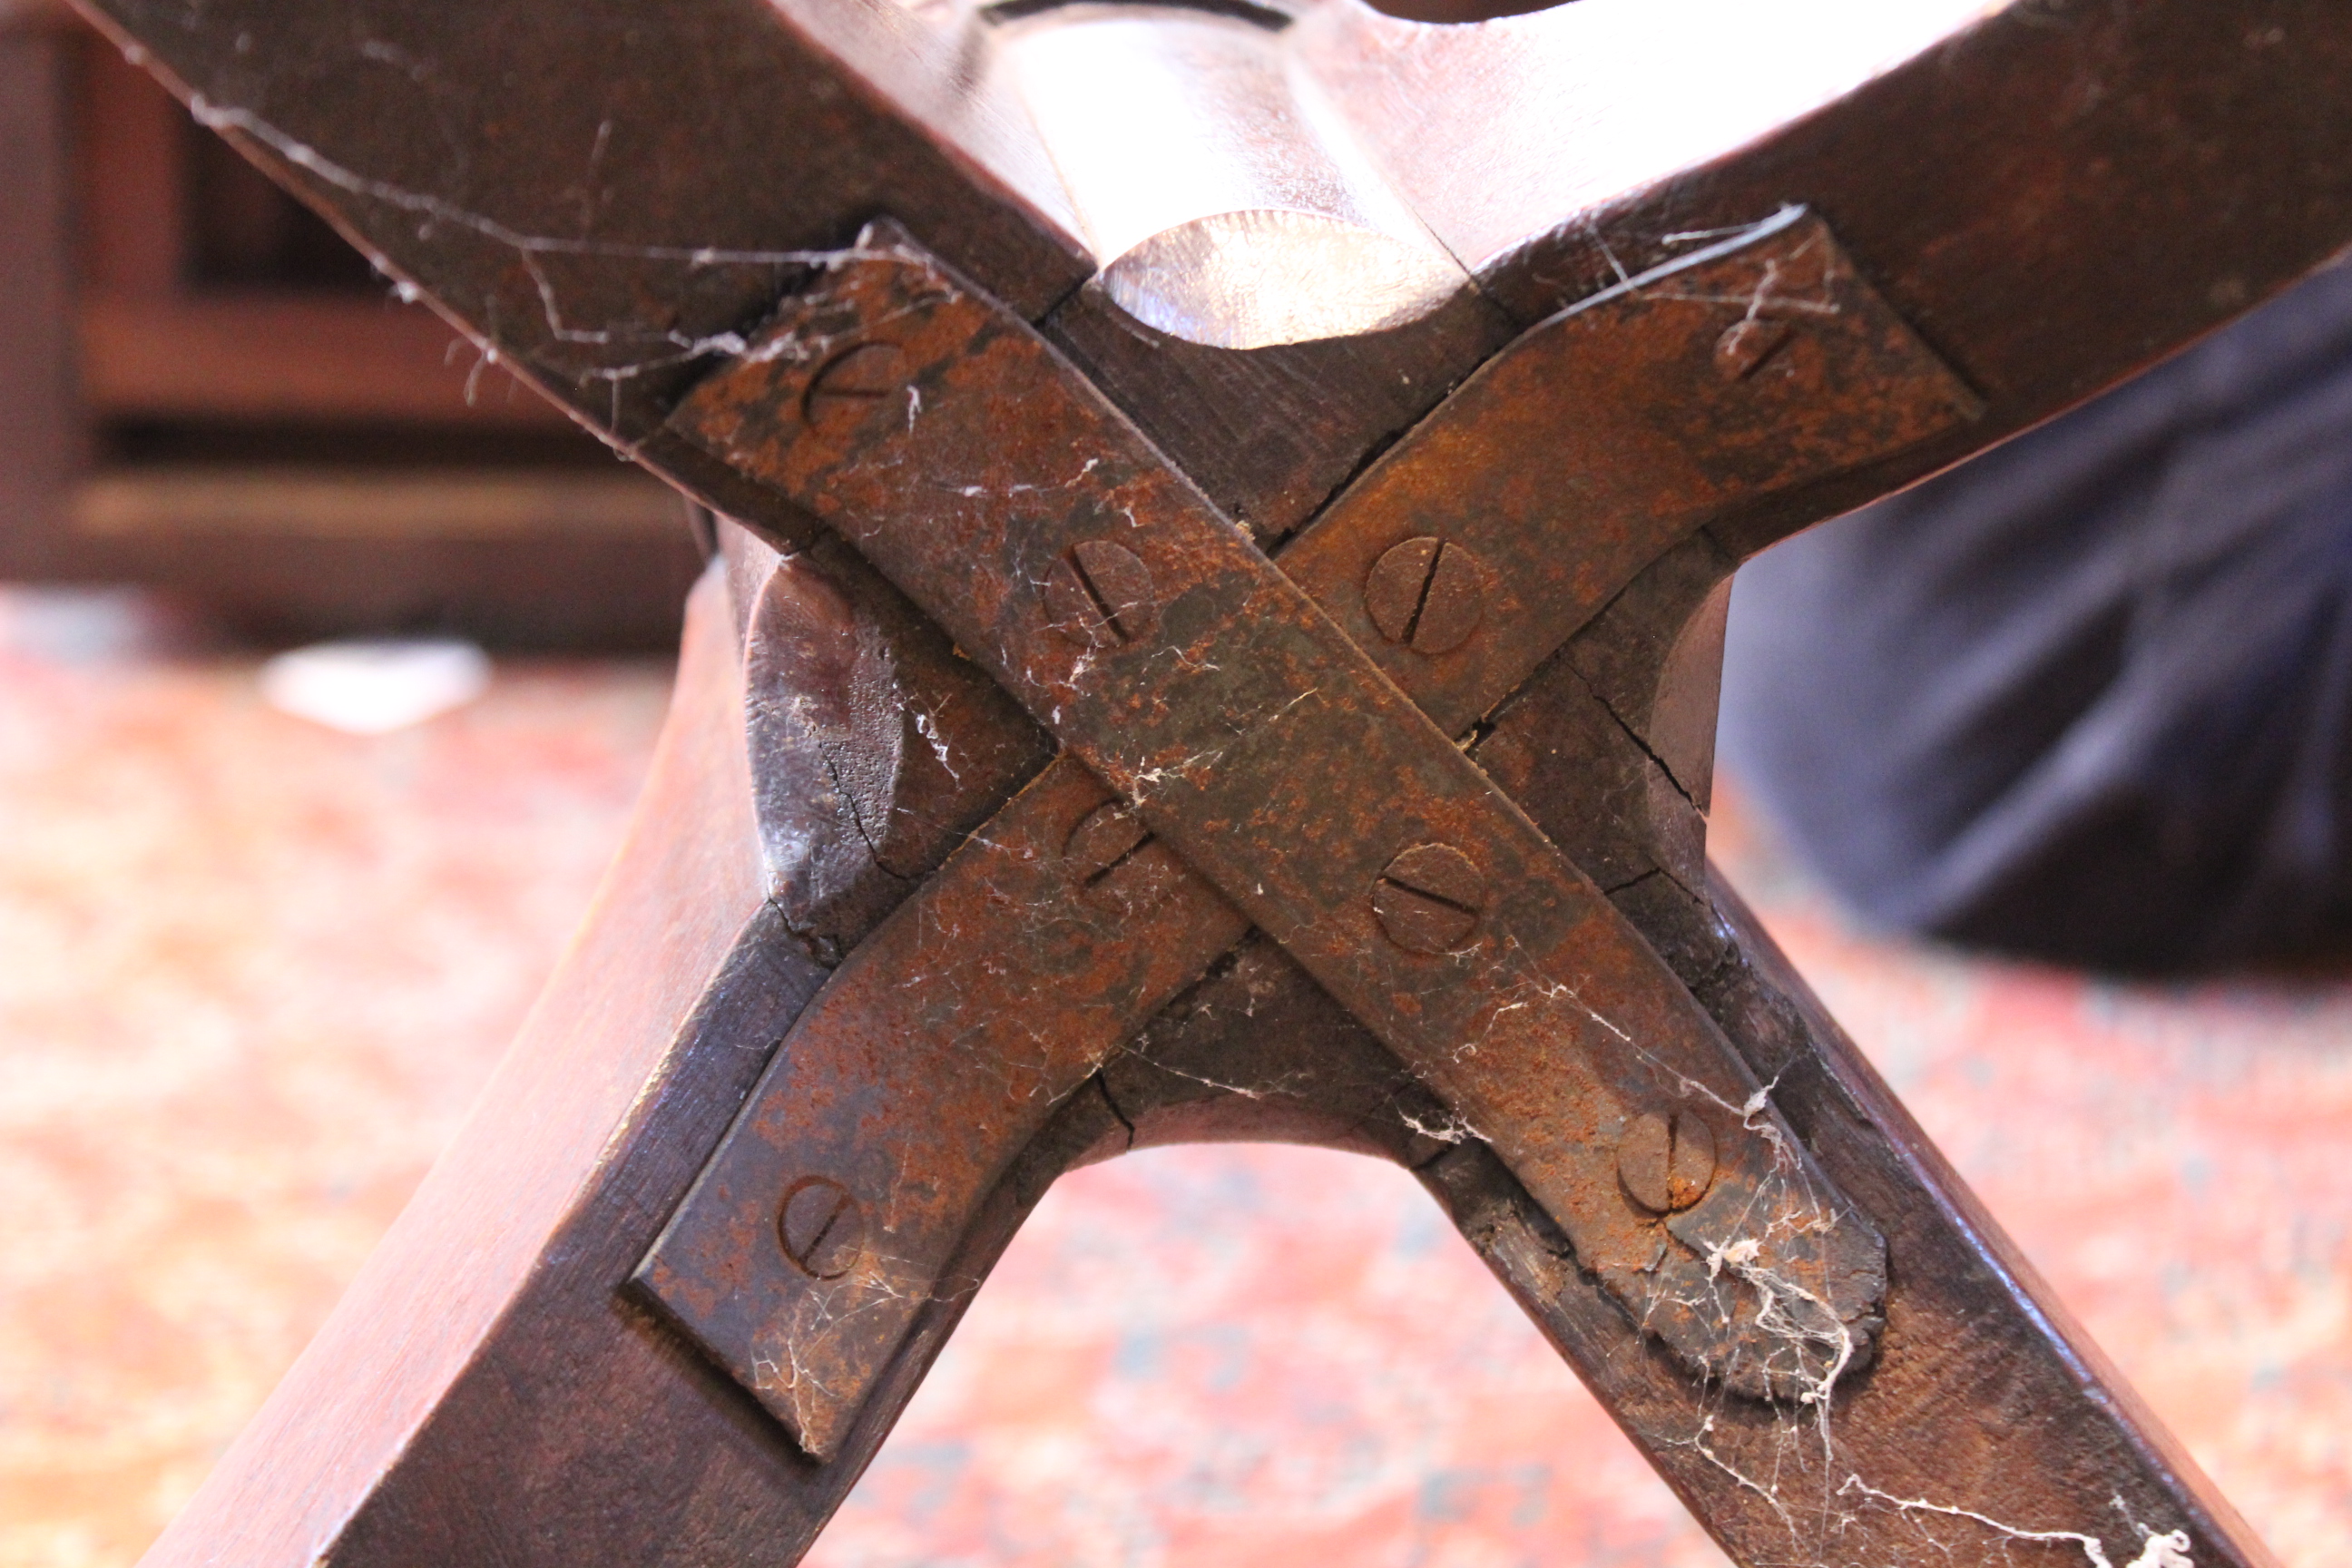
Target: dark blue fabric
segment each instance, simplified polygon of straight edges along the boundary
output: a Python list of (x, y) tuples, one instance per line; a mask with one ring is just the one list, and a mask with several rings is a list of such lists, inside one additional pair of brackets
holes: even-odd
[(1743, 570), (1733, 595), (1721, 742), (1726, 763), (1835, 889), (1874, 922), (2001, 950), (2108, 968), (2147, 971), (2202, 967), (2296, 952), (2352, 929), (2352, 267), (2336, 268), (2125, 386), (1941, 478), (1777, 547)]

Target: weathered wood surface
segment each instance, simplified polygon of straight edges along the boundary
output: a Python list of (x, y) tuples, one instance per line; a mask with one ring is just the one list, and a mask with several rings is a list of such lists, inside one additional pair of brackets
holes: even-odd
[[(667, 401), (698, 364), (697, 346), (752, 324), (814, 253), (849, 245), (864, 220), (886, 210), (1014, 309), (1039, 318), (1079, 287), (1089, 268), (1046, 180), (1023, 180), (1025, 153), (974, 162), (954, 140), (1012, 133), (962, 124), (938, 105), (954, 89), (953, 50), (865, 8), (698, 0), (658, 9), (514, 0), (495, 27), (409, 6), (253, 0), (208, 6), (193, 26), (158, 0), (92, 0), (103, 24), (151, 49), (149, 61), (251, 155), (301, 190), (514, 367), (691, 485), (721, 491), (726, 478), (656, 435)], [(1573, 45), (1574, 5), (1517, 20), (1475, 49), (1444, 27), (1395, 46), (1343, 35), (1315, 64), (1418, 203), (1437, 211), (1490, 191), (1530, 193), (1477, 232), (1522, 235), (1485, 266), (1483, 289), (1524, 325), (1672, 251), (1680, 234), (1754, 222), (1792, 201), (1822, 212), (1894, 303), (1989, 401), (1979, 430), (1851, 476), (1847, 505), (2050, 415), (2284, 287), (2338, 247), (2352, 225), (2352, 166), (2331, 111), (2352, 76), (2352, 47), (2332, 0), (2147, 0), (2126, 6), (2015, 0), (1874, 77), (1857, 63), (1852, 89), (1741, 146), (1612, 187), (1602, 171), (1566, 212), (1532, 210), (1584, 123), (1608, 124), (1615, 105), (1577, 102), (1594, 75), (1554, 68), (1548, 52)], [(1622, 91), (1675, 104), (1677, 79), (1627, 68)], [(1174, 450), (1200, 447), (1179, 416), (1153, 395)], [(1073, 300), (1070, 341), (1085, 355), (1097, 334)], [(431, 65), (428, 102), (394, 57)], [(423, 113), (431, 136), (384, 135)], [(1252, 406), (1244, 370), (1231, 406)]]
[[(1723, 576), (1760, 545), (2040, 419), (2294, 279), (2352, 235), (2352, 160), (2332, 109), (2352, 88), (2352, 28), (2329, 0), (2153, 0), (2113, 8), (2031, 0), (1995, 9), (1738, 143), (1528, 213), (1510, 207), (1574, 142), (1482, 143), (1497, 128), (1583, 125), (1562, 43), (1600, 9), (1567, 6), (1486, 34), (1430, 32), (1383, 57), (1331, 23), (1318, 65), (1437, 232), (1476, 269), (1478, 292), (1413, 327), (1327, 347), (1209, 351), (1129, 329), (1083, 283), (1094, 264), (1012, 122), (957, 96), (956, 55), (909, 12), (698, 0), (657, 9), (510, 0), (495, 25), (367, 1), (225, 0), (194, 18), (148, 0), (102, 0), (213, 122), (575, 415), (752, 531), (730, 534), (728, 589), (701, 589), (677, 715), (642, 825), (595, 919), (479, 1113), (303, 1365), (158, 1550), (157, 1561), (368, 1563), (793, 1561), (853, 1482), (1022, 1216), (1059, 1169), (1155, 1139), (1286, 1136), (1408, 1162), (1726, 1545), (1753, 1563), (2153, 1552), (2114, 1511), (2185, 1531), (2200, 1564), (2263, 1562), (2261, 1550), (2113, 1385), (1893, 1102), (1705, 871), (1703, 820)], [(679, 394), (885, 213), (1060, 344), (1210, 495), (1274, 538), (1288, 531), (1507, 335), (1720, 227), (1751, 225), (1793, 201), (1820, 211), (1864, 273), (1982, 399), (1980, 416), (1878, 461), (1729, 502), (1657, 552), (1575, 639), (1469, 736), (1475, 756), (1643, 935), (1766, 1083), (1812, 1156), (1886, 1231), (1894, 1258), (1883, 1357), (1811, 1407), (1733, 1399), (1680, 1369), (1605, 1299), (1498, 1159), (1269, 944), (1253, 938), (1060, 1106), (997, 1184), (829, 1465), (805, 1460), (739, 1385), (688, 1349), (625, 1284), (827, 964), (854, 945), (1045, 756), (1043, 736), (836, 538), (665, 424)], [(415, 76), (380, 68), (394, 57), (430, 65), (433, 136), (420, 136)], [(1622, 108), (1647, 79), (1636, 69), (1593, 113)]]

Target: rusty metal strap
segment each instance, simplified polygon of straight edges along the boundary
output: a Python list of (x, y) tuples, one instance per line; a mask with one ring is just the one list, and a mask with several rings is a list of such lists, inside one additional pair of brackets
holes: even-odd
[[(1884, 1275), (1877, 1237), (1822, 1180), (1687, 994), (1608, 904), (1406, 700), (1455, 730), (1505, 695), (1638, 568), (1724, 503), (1883, 454), (1966, 416), (1968, 395), (1848, 269), (1819, 222), (1793, 215), (1543, 326), (1471, 382), (1342, 498), (1274, 569), (1035, 335), (911, 247), (835, 270), (678, 410), (680, 429), (837, 528), (929, 611), (1140, 816), (1065, 755), (860, 948), (791, 1037), (640, 1278), (821, 1457), (904, 1331), (982, 1193), (1056, 1101), (1253, 921), (1265, 927), (1498, 1150), (1621, 1303), (1701, 1370), (1753, 1393), (1803, 1397), (1866, 1358)], [(1568, 374), (1594, 399), (1591, 418), (1567, 431), (1528, 428), (1559, 405), (1526, 383)]]

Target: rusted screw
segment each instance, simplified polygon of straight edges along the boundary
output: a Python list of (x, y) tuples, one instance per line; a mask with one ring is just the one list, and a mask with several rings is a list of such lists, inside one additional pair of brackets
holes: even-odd
[(905, 353), (896, 345), (881, 342), (866, 342), (853, 346), (830, 360), (812, 378), (803, 395), (803, 410), (807, 426), (823, 436), (844, 435), (864, 418), (877, 403), (898, 395), (905, 384)]
[(860, 1206), (845, 1187), (827, 1177), (803, 1177), (787, 1191), (779, 1215), (778, 1232), (784, 1253), (797, 1268), (818, 1279), (833, 1279), (849, 1271), (863, 1248), (865, 1226)]
[(1741, 381), (1752, 375), (1783, 346), (1792, 334), (1793, 328), (1786, 321), (1748, 317), (1727, 328), (1716, 342), (1713, 356), (1717, 372), (1727, 381)]
[(1475, 555), (1464, 546), (1432, 537), (1417, 537), (1402, 542), (1383, 553), (1370, 571), (1363, 588), (1367, 612), (1383, 637), (1429, 657), (1448, 652), (1463, 644), (1476, 628), (1483, 615), (1485, 570)]
[(1465, 946), (1486, 910), (1486, 893), (1482, 874), (1465, 854), (1444, 844), (1423, 844), (1404, 850), (1391, 862), (1374, 884), (1371, 907), (1386, 935), (1401, 947), (1424, 953), (1452, 952)]
[(1097, 808), (1075, 827), (1064, 851), (1066, 868), (1090, 903), (1129, 915), (1163, 898), (1172, 886), (1165, 858), (1143, 854), (1154, 841), (1147, 826), (1124, 803), (1114, 801)]
[(1704, 1120), (1690, 1111), (1678, 1110), (1669, 1115), (1647, 1113), (1633, 1121), (1618, 1147), (1620, 1179), (1627, 1194), (1644, 1208), (1659, 1215), (1684, 1210), (1697, 1203), (1712, 1184), (1717, 1162), (1714, 1133)]
[(1148, 567), (1133, 552), (1109, 541), (1095, 540), (1076, 544), (1053, 568), (1044, 586), (1045, 607), (1053, 628), (1091, 647), (1105, 647), (1131, 644), (1150, 636), (1159, 623), (1154, 587)]

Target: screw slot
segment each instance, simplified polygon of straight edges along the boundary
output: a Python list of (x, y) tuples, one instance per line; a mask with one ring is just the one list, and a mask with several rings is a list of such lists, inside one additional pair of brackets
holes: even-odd
[(1712, 353), (1717, 372), (1727, 381), (1742, 381), (1755, 374), (1790, 338), (1794, 330), (1790, 322), (1748, 317), (1732, 325), (1720, 335)]
[(905, 353), (895, 345), (882, 342), (866, 342), (852, 346), (825, 363), (811, 380), (803, 396), (803, 416), (809, 427), (824, 436), (840, 436), (854, 428), (878, 403), (895, 396), (905, 386)]
[(1382, 553), (1364, 582), (1365, 606), (1377, 629), (1391, 642), (1403, 644), (1426, 656), (1441, 655), (1463, 645), (1476, 629), (1483, 616), (1485, 566), (1472, 552), (1458, 543), (1425, 536), (1407, 540)]
[(1097, 648), (1130, 645), (1150, 636), (1158, 626), (1158, 610), (1154, 584), (1148, 568), (1133, 552), (1109, 541), (1095, 540), (1076, 544), (1052, 569), (1044, 586), (1045, 607), (1052, 628), (1074, 640)]
[(1173, 888), (1175, 878), (1167, 854), (1147, 854), (1156, 841), (1147, 826), (1124, 802), (1113, 801), (1095, 809), (1075, 827), (1064, 849), (1066, 866), (1088, 902), (1122, 915), (1131, 915), (1164, 898)]
[(1425, 844), (1408, 848), (1396, 857), (1376, 880), (1372, 893), (1372, 912), (1391, 942), (1411, 951), (1433, 954), (1454, 952), (1465, 946), (1486, 911), (1486, 900), (1483, 877), (1474, 863), (1460, 851), (1444, 844)]
[(799, 1268), (817, 1279), (833, 1279), (847, 1273), (864, 1249), (865, 1226), (859, 1205), (843, 1185), (824, 1176), (803, 1177), (787, 1191), (779, 1213), (778, 1234), (785, 1256)]
[(1717, 1170), (1717, 1147), (1711, 1129), (1702, 1118), (1684, 1110), (1668, 1116), (1653, 1112), (1638, 1117), (1627, 1129), (1618, 1149), (1619, 1174), (1626, 1194), (1643, 1208), (1656, 1214), (1677, 1212), (1696, 1205), (1710, 1188)]

